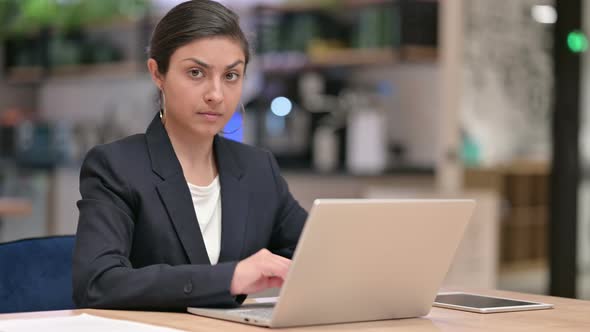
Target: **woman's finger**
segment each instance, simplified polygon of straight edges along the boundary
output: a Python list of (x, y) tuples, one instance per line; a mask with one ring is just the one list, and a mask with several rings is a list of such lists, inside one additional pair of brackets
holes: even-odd
[(288, 265), (281, 262), (267, 261), (264, 268), (263, 275), (267, 277), (278, 277), (283, 279), (286, 277), (289, 267)]

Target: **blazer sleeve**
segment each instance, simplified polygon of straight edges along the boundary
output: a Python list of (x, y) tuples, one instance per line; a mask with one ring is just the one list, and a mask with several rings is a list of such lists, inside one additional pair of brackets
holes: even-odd
[(279, 204), (275, 219), (273, 230), (269, 247), (269, 251), (282, 256), (291, 259), (293, 255), (304, 225), (307, 218), (308, 214), (299, 204), (292, 195), (289, 190), (287, 183), (280, 173), (279, 167), (273, 155), (268, 151), (268, 156), (272, 171), (277, 193), (279, 200)]
[(185, 310), (187, 306), (205, 306), (228, 307), (237, 306), (245, 297), (234, 298), (230, 293), (230, 285), (237, 262), (226, 262), (215, 265), (182, 265), (172, 266), (164, 264), (153, 265), (134, 269), (129, 259), (134, 229), (134, 203), (132, 194), (125, 183), (123, 174), (115, 172), (102, 146), (91, 150), (83, 163), (80, 178), (80, 190), (82, 199), (77, 203), (80, 213), (73, 259), (73, 301), (80, 307), (108, 308)]

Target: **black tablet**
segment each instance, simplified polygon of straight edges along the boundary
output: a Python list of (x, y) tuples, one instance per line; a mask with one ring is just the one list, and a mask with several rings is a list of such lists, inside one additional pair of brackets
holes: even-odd
[(533, 302), (507, 298), (486, 296), (460, 292), (451, 292), (447, 293), (439, 293), (434, 301), (433, 305), (439, 307), (482, 313), (506, 312), (515, 311), (530, 310), (547, 309), (554, 308), (552, 304)]

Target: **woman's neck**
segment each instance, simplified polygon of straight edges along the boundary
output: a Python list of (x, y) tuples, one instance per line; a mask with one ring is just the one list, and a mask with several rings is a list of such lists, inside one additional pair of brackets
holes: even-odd
[(200, 186), (204, 186), (208, 185), (214, 180), (217, 175), (217, 169), (213, 152), (213, 143), (214, 137), (197, 137), (191, 132), (175, 126), (171, 123), (166, 123), (165, 126), (172, 145), (181, 165), (185, 177), (188, 182)]

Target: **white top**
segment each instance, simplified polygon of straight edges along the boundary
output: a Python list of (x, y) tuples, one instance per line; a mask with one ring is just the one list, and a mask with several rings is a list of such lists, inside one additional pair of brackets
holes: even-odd
[(187, 182), (192, 198), (194, 207), (203, 239), (211, 264), (213, 265), (217, 264), (220, 254), (221, 232), (221, 200), (219, 178), (218, 175), (209, 186), (197, 186)]

